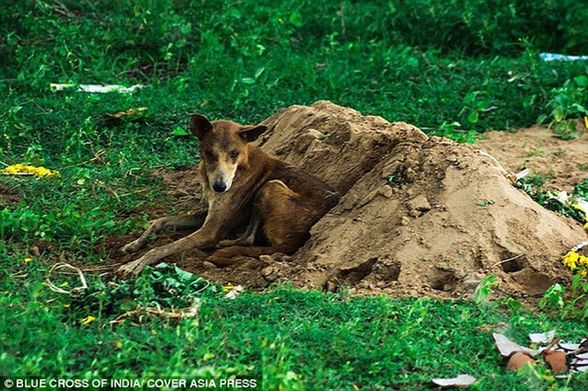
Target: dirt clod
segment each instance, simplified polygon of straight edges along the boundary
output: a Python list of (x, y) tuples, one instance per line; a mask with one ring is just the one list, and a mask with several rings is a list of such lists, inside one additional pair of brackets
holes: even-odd
[(409, 209), (409, 214), (414, 217), (418, 217), (431, 209), (431, 205), (427, 199), (424, 195), (420, 195), (407, 202), (407, 205)]

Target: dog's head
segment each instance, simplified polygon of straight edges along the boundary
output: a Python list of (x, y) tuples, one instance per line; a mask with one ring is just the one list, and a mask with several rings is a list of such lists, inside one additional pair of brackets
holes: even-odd
[(206, 117), (199, 115), (191, 115), (191, 131), (198, 138), (201, 157), (204, 163), (210, 187), (217, 193), (228, 192), (236, 177), (238, 168), (248, 164), (248, 151), (247, 144), (257, 139), (268, 127), (261, 125), (243, 126), (234, 122), (223, 120), (211, 122)]

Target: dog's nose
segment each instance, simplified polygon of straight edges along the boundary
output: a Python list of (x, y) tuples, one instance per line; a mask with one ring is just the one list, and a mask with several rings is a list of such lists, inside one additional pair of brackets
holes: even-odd
[(225, 191), (226, 189), (227, 188), (225, 183), (223, 182), (215, 182), (213, 185), (213, 190), (216, 192), (221, 193)]

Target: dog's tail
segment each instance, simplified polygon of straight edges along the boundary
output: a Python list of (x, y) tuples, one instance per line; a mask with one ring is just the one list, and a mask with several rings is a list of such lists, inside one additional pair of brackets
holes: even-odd
[(218, 250), (208, 257), (207, 260), (218, 266), (228, 266), (233, 264), (238, 261), (238, 257), (249, 257), (256, 258), (262, 255), (270, 255), (279, 252), (287, 254), (291, 253), (293, 249), (280, 248), (269, 246), (231, 246)]

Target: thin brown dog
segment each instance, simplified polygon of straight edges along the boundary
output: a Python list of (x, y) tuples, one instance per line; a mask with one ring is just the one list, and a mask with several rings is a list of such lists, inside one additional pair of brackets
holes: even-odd
[[(156, 220), (138, 239), (120, 249), (125, 252), (133, 252), (145, 246), (151, 234), (167, 229), (200, 228), (191, 234), (169, 244), (152, 249), (138, 259), (120, 267), (119, 272), (123, 274), (139, 274), (147, 265), (152, 264), (171, 254), (190, 250), (217, 265), (222, 266), (233, 264), (238, 256), (256, 257), (277, 252), (291, 254), (301, 247), (309, 237), (309, 230), (327, 211), (337, 204), (339, 198), (335, 190), (313, 175), (270, 156), (251, 143), (267, 130), (267, 126), (243, 126), (230, 121), (222, 120), (211, 122), (203, 116), (193, 115), (191, 119), (191, 131), (199, 140), (201, 159), (199, 168), (205, 197), (208, 202), (208, 210), (206, 214), (164, 217)], [(230, 233), (246, 223), (248, 227), (238, 239), (226, 240)], [(208, 257), (201, 249), (215, 247), (223, 247)]]

